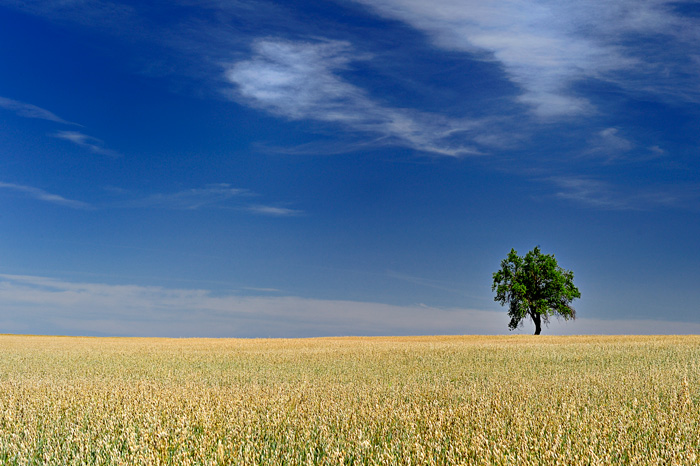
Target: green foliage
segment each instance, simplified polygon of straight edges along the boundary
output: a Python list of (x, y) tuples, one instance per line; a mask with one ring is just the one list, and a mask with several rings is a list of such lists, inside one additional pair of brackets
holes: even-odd
[(493, 275), (492, 291), (497, 291), (494, 300), (504, 305), (508, 302), (511, 320), (508, 327), (512, 330), (516, 329), (528, 316), (532, 319), (536, 328), (535, 335), (539, 334), (541, 330), (541, 323), (549, 324), (549, 317), (555, 315), (566, 320), (575, 319), (576, 315), (575, 309), (570, 305), (572, 300), (581, 297), (579, 290), (573, 285), (573, 272), (565, 270), (558, 266), (554, 255), (542, 254), (538, 246), (521, 258), (513, 248), (501, 264), (501, 269)]

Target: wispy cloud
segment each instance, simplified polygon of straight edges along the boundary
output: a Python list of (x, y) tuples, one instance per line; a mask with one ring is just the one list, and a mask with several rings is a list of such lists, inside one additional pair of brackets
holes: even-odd
[(261, 293), (281, 293), (281, 290), (274, 288), (270, 288), (250, 287), (244, 287), (243, 290), (244, 290)]
[(634, 148), (634, 144), (629, 140), (621, 136), (618, 128), (607, 128), (600, 131), (593, 136), (590, 141), (590, 146), (585, 154), (603, 157), (608, 161), (612, 161), (623, 158), (625, 154)]
[(0, 189), (5, 189), (21, 193), (29, 197), (34, 199), (59, 205), (75, 209), (81, 209), (83, 210), (92, 209), (91, 205), (84, 202), (68, 199), (59, 195), (50, 193), (38, 188), (34, 187), (10, 183), (0, 182)]
[[(0, 320), (4, 331), (14, 333), (183, 337), (303, 337), (349, 335), (494, 334), (532, 333), (529, 324), (514, 332), (507, 331), (508, 317), (506, 312), (457, 308), (443, 309), (419, 304), (402, 306), (370, 302), (331, 300), (295, 297), (222, 295), (205, 290), (73, 282), (44, 277), (15, 275), (0, 275)], [(633, 319), (604, 320), (581, 317), (575, 321), (564, 323), (553, 321), (546, 330), (550, 334), (678, 334), (700, 333), (700, 323), (663, 320)]]
[(255, 214), (266, 216), (281, 217), (285, 217), (298, 216), (303, 214), (303, 211), (299, 210), (282, 207), (266, 205), (251, 205), (246, 208), (246, 210)]
[[(695, 77), (700, 68), (696, 55), (689, 55), (687, 50), (697, 50), (700, 40), (696, 24), (674, 13), (674, 3), (662, 0), (624, 0), (612, 2), (601, 0), (586, 0), (572, 4), (568, 2), (527, 2), (512, 0), (485, 2), (477, 0), (439, 0), (428, 2), (417, 0), (355, 0), (384, 16), (403, 21), (428, 34), (436, 45), (445, 49), (465, 52), (486, 60), (495, 60), (501, 64), (511, 81), (521, 87), (520, 102), (530, 105), (535, 114), (546, 117), (586, 114), (596, 110), (591, 102), (574, 91), (572, 85), (581, 80), (591, 78), (612, 81), (626, 89), (663, 94), (674, 94), (682, 98), (697, 101), (700, 96), (700, 87)], [(652, 35), (659, 49), (649, 46)]]
[(100, 140), (77, 131), (59, 131), (50, 135), (50, 136), (69, 141), (77, 145), (86, 149), (94, 154), (103, 155), (111, 157), (119, 157), (120, 154), (110, 149), (105, 148), (103, 141)]
[(0, 108), (6, 109), (15, 113), (19, 116), (26, 118), (41, 119), (62, 124), (69, 125), (82, 126), (77, 124), (63, 119), (51, 112), (35, 105), (7, 98), (3, 97), (0, 97)]
[[(10, 99), (4, 97), (0, 97), (0, 107), (14, 112), (19, 116), (27, 118), (41, 119), (65, 125), (83, 126), (63, 119), (51, 112), (35, 105)], [(106, 148), (101, 140), (87, 135), (79, 131), (69, 130), (63, 130), (50, 134), (50, 136), (69, 141), (88, 150), (93, 153), (113, 157), (121, 156), (115, 151)]]
[(504, 333), (507, 328), (507, 313), (465, 309), (442, 309), (419, 305), (399, 306), (380, 303), (314, 299), (289, 296), (282, 297), (227, 295), (215, 294), (206, 290), (67, 282), (62, 280), (34, 276), (0, 275), (0, 299), (3, 303), (0, 316), (4, 331), (16, 332), (150, 336), (271, 337), (300, 337), (338, 335), (384, 335), (476, 333)]
[(264, 109), (274, 114), (295, 120), (312, 120), (340, 125), (346, 130), (374, 134), (375, 144), (392, 144), (432, 153), (453, 156), (476, 154), (480, 152), (472, 142), (466, 143), (479, 125), (473, 121), (454, 121), (438, 115), (426, 114), (412, 110), (386, 107), (371, 99), (365, 91), (341, 78), (337, 72), (347, 69), (351, 62), (368, 58), (354, 53), (349, 43), (340, 41), (294, 42), (279, 40), (260, 40), (253, 45), (253, 58), (228, 66), (226, 77), (235, 88), (231, 95), (240, 102)]
[[(227, 183), (220, 183), (207, 185), (201, 188), (194, 188), (168, 193), (156, 193), (143, 197), (115, 204), (119, 207), (136, 208), (158, 208), (176, 210), (196, 210), (208, 207), (229, 208), (258, 215), (276, 217), (291, 217), (305, 214), (302, 210), (272, 205), (260, 204), (251, 204), (248, 199), (259, 197), (256, 193), (246, 189), (236, 188)], [(113, 191), (120, 196), (129, 195), (125, 190)]]
[(193, 188), (167, 193), (155, 193), (144, 196), (136, 196), (128, 190), (111, 187), (107, 189), (115, 195), (125, 199), (131, 197), (131, 199), (116, 202), (111, 206), (122, 208), (146, 208), (180, 210), (197, 210), (207, 208), (225, 208), (257, 215), (276, 217), (290, 217), (303, 215), (305, 211), (285, 207), (255, 203), (250, 203), (250, 199), (259, 197), (259, 195), (247, 189), (236, 188), (227, 183), (217, 183), (198, 188)]
[[(208, 185), (202, 188), (195, 188), (169, 193), (157, 193), (134, 199), (117, 202), (99, 207), (124, 208), (147, 208), (177, 210), (196, 210), (207, 207), (223, 206), (240, 211), (262, 216), (279, 217), (293, 217), (303, 215), (303, 210), (264, 204), (250, 204), (243, 201), (258, 196), (247, 189), (235, 188), (226, 183)], [(97, 207), (85, 202), (69, 199), (59, 195), (50, 193), (35, 187), (11, 183), (0, 182), (0, 189), (13, 191), (33, 199), (75, 209), (91, 210)], [(129, 191), (116, 188), (108, 188), (116, 195), (122, 197), (132, 195)], [(235, 205), (230, 205), (230, 201), (236, 201)]]
[(661, 207), (678, 207), (688, 200), (670, 190), (661, 190), (643, 187), (631, 190), (589, 177), (567, 176), (559, 176), (546, 179), (557, 187), (556, 197), (580, 203), (595, 208), (606, 210), (649, 210)]
[[(160, 193), (152, 194), (146, 197), (126, 202), (121, 205), (127, 207), (160, 208), (179, 210), (195, 210), (206, 207), (221, 206), (228, 206), (242, 211), (264, 216), (281, 217), (290, 217), (303, 215), (304, 211), (296, 209), (271, 205), (259, 204), (250, 204), (244, 201), (258, 195), (246, 189), (236, 188), (227, 183), (209, 184), (202, 188), (195, 188), (169, 193)], [(230, 201), (237, 201), (234, 205), (230, 205)]]
[(549, 179), (559, 189), (556, 193), (556, 197), (563, 199), (574, 201), (594, 207), (612, 210), (618, 210), (637, 209), (631, 205), (629, 199), (614, 192), (613, 187), (608, 184), (595, 179), (579, 177), (554, 177)]
[(582, 152), (583, 156), (601, 159), (606, 164), (610, 164), (620, 162), (647, 162), (667, 155), (666, 151), (657, 145), (647, 147), (641, 146), (626, 137), (619, 128), (611, 127), (597, 132), (588, 139), (588, 148)]
[(122, 206), (129, 207), (162, 208), (180, 210), (195, 210), (207, 206), (219, 204), (223, 203), (232, 199), (253, 195), (250, 191), (243, 189), (235, 188), (226, 183), (208, 185), (202, 188), (195, 188), (169, 193), (155, 193), (143, 198), (126, 202)]

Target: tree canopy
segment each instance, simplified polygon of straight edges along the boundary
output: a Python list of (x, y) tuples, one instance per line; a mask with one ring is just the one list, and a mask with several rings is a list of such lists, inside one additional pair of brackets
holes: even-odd
[(535, 325), (535, 335), (540, 335), (542, 323), (548, 324), (551, 316), (562, 317), (566, 320), (575, 319), (576, 311), (570, 304), (572, 300), (581, 297), (579, 290), (573, 285), (573, 272), (560, 268), (554, 256), (541, 253), (539, 245), (522, 257), (513, 249), (501, 263), (501, 269), (493, 275), (492, 291), (497, 291), (494, 300), (504, 305), (508, 302), (511, 320), (508, 327), (512, 330), (521, 326), (526, 318), (530, 317)]

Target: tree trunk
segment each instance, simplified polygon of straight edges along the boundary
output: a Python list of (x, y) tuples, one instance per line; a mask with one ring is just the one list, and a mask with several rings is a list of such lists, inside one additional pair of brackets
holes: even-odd
[(534, 335), (540, 335), (541, 331), (541, 317), (539, 313), (535, 312), (534, 311), (531, 315), (533, 321), (535, 325), (535, 331)]

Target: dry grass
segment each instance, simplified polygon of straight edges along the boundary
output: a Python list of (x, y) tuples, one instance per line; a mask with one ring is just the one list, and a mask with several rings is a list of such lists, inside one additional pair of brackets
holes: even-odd
[(186, 340), (0, 336), (0, 463), (5, 464), (537, 464), (698, 464), (700, 455), (700, 337), (471, 337), (339, 338), (300, 340)]

